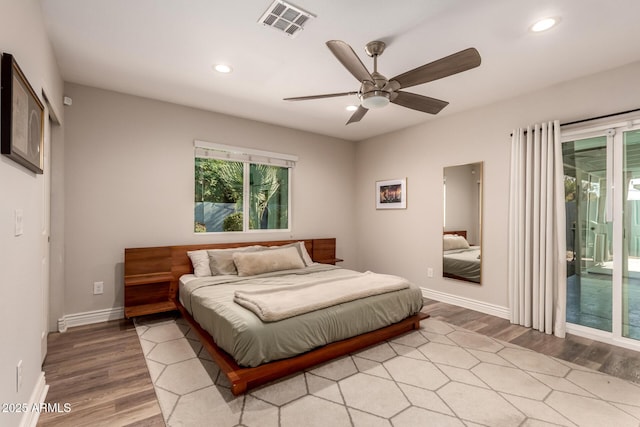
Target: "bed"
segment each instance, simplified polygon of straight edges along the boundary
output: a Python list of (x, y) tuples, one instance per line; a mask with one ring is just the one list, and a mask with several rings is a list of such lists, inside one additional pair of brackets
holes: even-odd
[[(125, 250), (125, 271), (140, 272), (141, 268), (127, 268), (127, 262), (140, 264), (141, 260), (155, 270), (169, 268), (176, 292), (173, 296), (176, 307), (193, 327), (202, 342), (231, 383), (231, 391), (236, 395), (244, 393), (247, 389), (372, 345), (419, 327), (420, 320), (429, 316), (420, 312), (422, 305), (421, 290), (414, 285), (393, 276), (378, 280), (380, 275), (357, 272), (335, 266), (335, 239), (309, 239), (302, 241), (279, 241), (202, 245), (174, 246), (159, 252), (157, 248), (137, 248)], [(236, 253), (237, 274), (198, 275), (188, 254), (204, 250), (213, 251), (228, 258), (227, 251)], [(293, 245), (303, 245), (308, 255), (301, 265), (272, 271), (251, 271), (256, 265), (269, 264), (255, 261), (263, 257), (281, 257)], [(370, 281), (379, 288), (375, 292), (363, 287), (361, 295), (353, 299), (342, 295), (346, 284), (355, 286)], [(330, 300), (308, 310), (304, 292), (329, 294)], [(293, 291), (291, 303), (280, 304), (282, 290)], [(160, 258), (151, 260), (143, 251), (166, 254)], [(275, 302), (276, 308), (261, 304)], [(258, 303), (258, 309), (247, 307)], [(257, 245), (271, 248), (254, 249)]]
[(479, 283), (481, 278), (481, 253), (480, 246), (471, 245), (466, 241), (467, 235), (466, 230), (456, 230), (452, 231), (445, 231), (443, 235), (443, 277)]

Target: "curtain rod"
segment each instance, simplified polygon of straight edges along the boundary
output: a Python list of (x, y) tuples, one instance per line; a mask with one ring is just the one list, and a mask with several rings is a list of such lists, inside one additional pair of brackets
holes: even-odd
[[(615, 113), (599, 116), (574, 121), (566, 123), (561, 123), (560, 126), (565, 126), (582, 123), (595, 120), (626, 114), (636, 112), (640, 112), (640, 108), (636, 108), (638, 109), (634, 109)], [(527, 131), (525, 128), (524, 132), (526, 135)], [(513, 136), (513, 133), (511, 133), (510, 136)]]
[(634, 109), (615, 113), (584, 119), (574, 121), (560, 124), (560, 126), (565, 126), (596, 120), (626, 114), (640, 111), (640, 108), (636, 108), (638, 109)]

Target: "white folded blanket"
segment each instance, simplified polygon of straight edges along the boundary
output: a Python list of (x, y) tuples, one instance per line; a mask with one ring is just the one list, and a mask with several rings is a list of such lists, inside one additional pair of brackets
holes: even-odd
[(390, 292), (408, 288), (409, 284), (405, 279), (395, 276), (373, 273), (368, 271), (354, 277), (316, 283), (306, 283), (259, 290), (235, 291), (234, 296), (235, 302), (252, 311), (264, 322), (272, 322), (346, 302), (366, 297)]

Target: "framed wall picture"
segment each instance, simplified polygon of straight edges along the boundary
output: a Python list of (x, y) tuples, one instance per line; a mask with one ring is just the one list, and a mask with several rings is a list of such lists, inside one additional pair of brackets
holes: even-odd
[(30, 170), (39, 174), (43, 174), (44, 114), (44, 106), (29, 83), (12, 55), (3, 52), (1, 61), (0, 124), (0, 139), (1, 153)]
[(376, 182), (376, 209), (405, 209), (407, 200), (406, 179), (387, 180)]

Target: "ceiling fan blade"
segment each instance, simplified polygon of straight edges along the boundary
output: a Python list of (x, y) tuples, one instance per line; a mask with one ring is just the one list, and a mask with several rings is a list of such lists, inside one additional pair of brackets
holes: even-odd
[(305, 100), (320, 99), (325, 98), (336, 97), (352, 95), (357, 95), (358, 91), (354, 91), (352, 92), (334, 93), (330, 94), (316, 95), (297, 97), (293, 97), (285, 98), (282, 100), (291, 101), (298, 101)]
[(449, 104), (448, 102), (433, 98), (413, 93), (400, 91), (396, 93), (396, 96), (391, 99), (391, 102), (404, 107), (431, 114), (437, 114), (445, 107)]
[(391, 79), (399, 83), (401, 88), (405, 88), (421, 84), (459, 73), (479, 66), (481, 62), (481, 58), (478, 52), (475, 48), (469, 48), (406, 72)]
[(358, 108), (350, 118), (346, 124), (347, 125), (351, 123), (359, 122), (364, 116), (368, 111), (368, 109), (364, 107), (360, 106)]
[(325, 43), (333, 54), (352, 75), (360, 82), (367, 80), (373, 82), (373, 78), (365, 66), (357, 55), (353, 50), (349, 44), (339, 40), (331, 40)]

